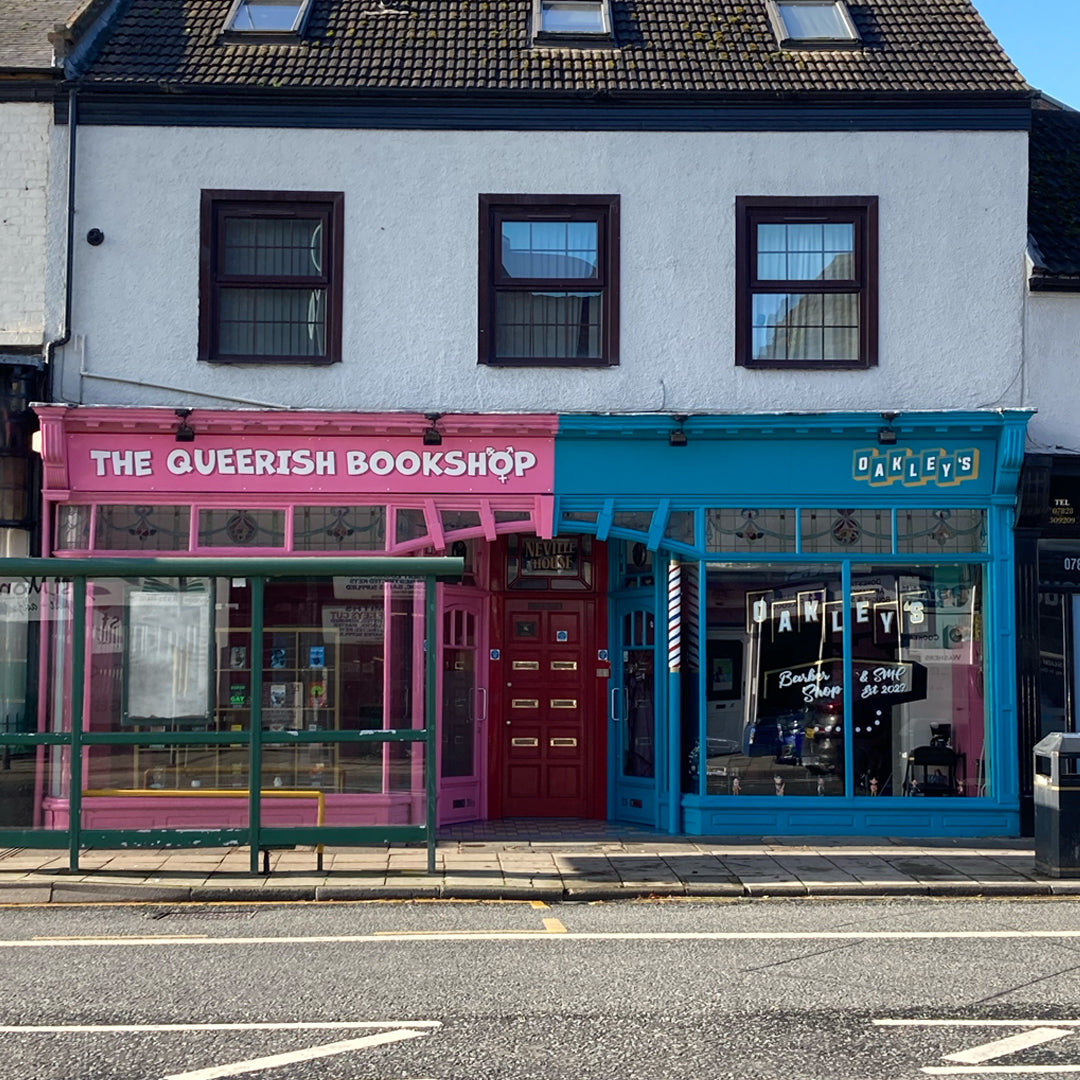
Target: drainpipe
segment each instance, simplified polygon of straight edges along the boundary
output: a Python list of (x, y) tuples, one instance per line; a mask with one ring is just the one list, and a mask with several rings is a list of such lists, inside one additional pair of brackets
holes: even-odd
[(61, 336), (47, 342), (45, 348), (47, 397), (52, 400), (53, 366), (56, 349), (68, 343), (71, 336), (72, 312), (72, 278), (74, 235), (76, 147), (77, 139), (77, 89), (72, 85), (68, 92), (68, 126), (69, 134), (67, 167), (68, 171), (66, 237), (65, 291), (64, 312)]
[[(55, 351), (70, 340), (72, 324), (72, 278), (74, 235), (76, 132), (77, 119), (76, 88), (70, 85), (68, 92), (68, 127), (69, 131), (67, 173), (66, 247), (64, 293), (64, 313), (60, 336), (47, 341), (43, 350), (44, 360), (44, 394), (46, 401), (53, 401)], [(29, 497), (36, 503), (36, 526), (31, 529), (31, 549), (44, 542), (43, 523), (44, 509), (39, 476)], [(38, 471), (31, 457), (31, 474)]]

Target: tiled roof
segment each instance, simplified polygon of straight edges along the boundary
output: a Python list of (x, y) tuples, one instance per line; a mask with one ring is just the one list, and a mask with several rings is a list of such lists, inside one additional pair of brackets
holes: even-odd
[(1036, 111), (1034, 115), (1030, 143), (1029, 230), (1032, 241), (1032, 254), (1040, 275), (1080, 276), (1080, 112)]
[(47, 38), (56, 25), (64, 23), (78, 5), (79, 0), (4, 0), (2, 16), (0, 20), (0, 70), (17, 71), (49, 71), (53, 63), (53, 47)]
[(532, 0), (315, 0), (303, 40), (289, 44), (228, 41), (220, 37), (230, 0), (132, 0), (87, 72), (89, 81), (160, 85), (437, 90), (460, 89), (611, 92), (642, 91), (768, 92), (1017, 92), (1028, 87), (968, 0), (877, 0), (849, 5), (863, 44), (851, 50), (780, 51), (763, 0), (612, 0), (618, 49), (556, 49), (531, 47), (528, 28)]

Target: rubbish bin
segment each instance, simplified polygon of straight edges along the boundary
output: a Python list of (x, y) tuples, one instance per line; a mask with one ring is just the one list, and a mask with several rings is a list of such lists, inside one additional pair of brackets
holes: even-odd
[(1080, 733), (1052, 733), (1034, 746), (1035, 870), (1051, 877), (1080, 877)]

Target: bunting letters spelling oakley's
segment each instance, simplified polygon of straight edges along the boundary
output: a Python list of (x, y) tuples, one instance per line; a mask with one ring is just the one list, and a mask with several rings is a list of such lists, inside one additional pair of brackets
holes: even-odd
[(873, 487), (887, 486), (897, 482), (908, 488), (931, 484), (941, 487), (958, 485), (961, 481), (979, 478), (979, 450), (971, 448), (948, 451), (939, 448), (919, 451), (903, 448), (880, 451), (875, 448), (855, 450), (853, 474), (854, 479), (867, 481)]

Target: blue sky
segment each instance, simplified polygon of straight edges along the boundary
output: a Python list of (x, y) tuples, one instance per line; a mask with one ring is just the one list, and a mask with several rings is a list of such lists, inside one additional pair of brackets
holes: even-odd
[(983, 18), (1011, 58), (1031, 85), (1075, 108), (1080, 109), (1080, 63), (1077, 56), (1080, 43), (1080, 0), (973, 0)]

